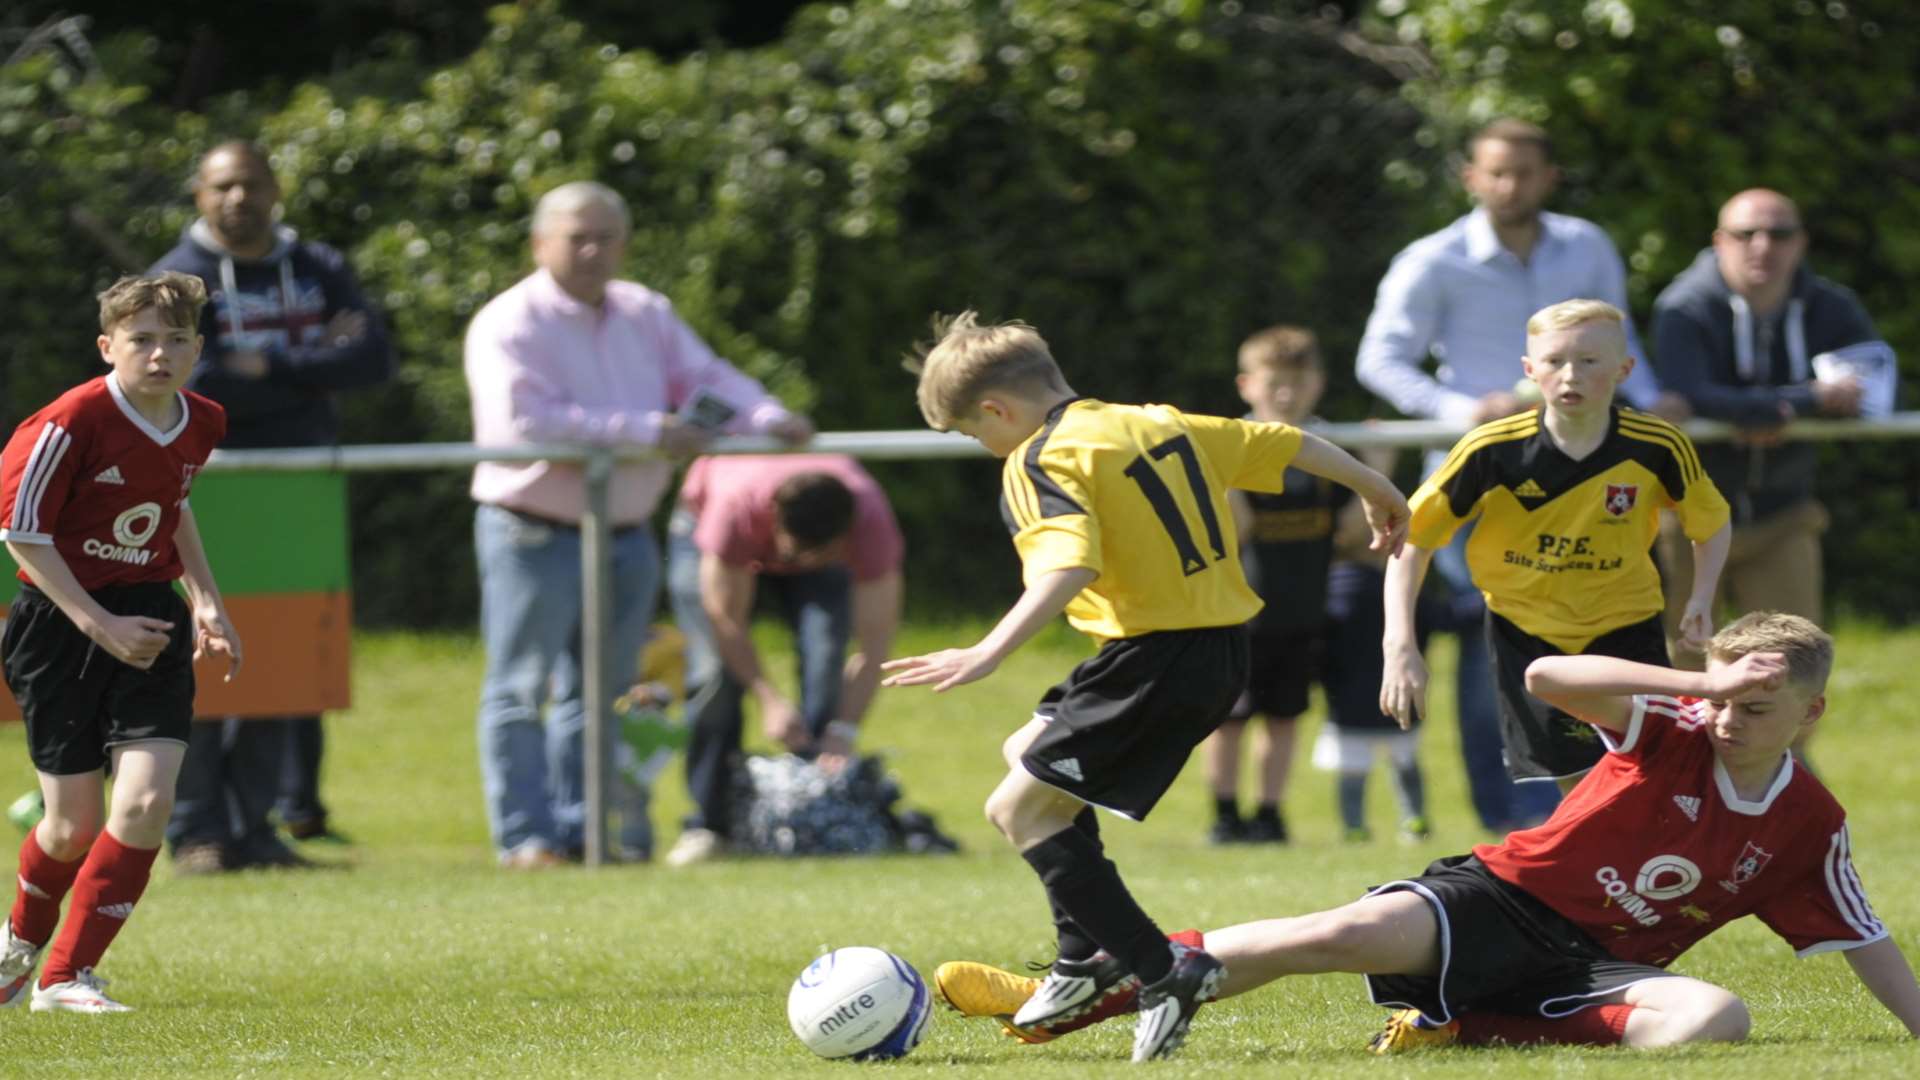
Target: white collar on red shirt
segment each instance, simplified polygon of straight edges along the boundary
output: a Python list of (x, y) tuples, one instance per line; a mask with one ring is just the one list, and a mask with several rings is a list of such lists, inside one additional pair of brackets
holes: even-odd
[[(1734, 812), (1750, 816), (1763, 816), (1791, 781), (1794, 769), (1792, 753), (1785, 753), (1779, 770), (1765, 795), (1756, 801), (1742, 799), (1738, 794), (1731, 779), (1718, 755), (1714, 756), (1714, 780), (1723, 804)], [(1633, 698), (1633, 710), (1626, 729), (1618, 734), (1597, 728), (1605, 745), (1614, 752), (1628, 753), (1639, 743), (1643, 728), (1650, 715), (1669, 722), (1678, 717), (1674, 707), (1680, 704), (1672, 699), (1657, 695), (1638, 695)], [(1659, 698), (1650, 709), (1649, 697)]]
[(164, 431), (156, 427), (129, 402), (114, 376), (110, 373), (104, 377), (113, 400), (129, 421), (159, 445), (168, 445), (186, 429), (189, 419), (189, 406), (184, 394), (176, 391), (176, 399), (180, 406), (179, 420), (169, 429)]
[(1781, 763), (1775, 778), (1762, 798), (1756, 801), (1750, 801), (1740, 798), (1723, 763), (1716, 754), (1714, 762), (1714, 775), (1715, 783), (1724, 804), (1732, 811), (1751, 816), (1760, 816), (1766, 812), (1791, 781), (1794, 769), (1794, 762), (1791, 753), (1783, 753)]

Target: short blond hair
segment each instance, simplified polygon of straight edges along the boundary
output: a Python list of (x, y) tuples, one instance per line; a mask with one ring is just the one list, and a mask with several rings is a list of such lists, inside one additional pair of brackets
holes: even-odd
[(1562, 330), (1587, 323), (1602, 322), (1612, 323), (1624, 333), (1625, 315), (1620, 309), (1604, 301), (1591, 299), (1572, 299), (1548, 306), (1534, 313), (1526, 323), (1526, 331), (1530, 336), (1554, 330)]
[(149, 307), (158, 310), (166, 325), (190, 329), (197, 328), (202, 310), (208, 298), (204, 282), (196, 276), (174, 271), (167, 271), (152, 274), (123, 276), (98, 295), (100, 329), (110, 335), (116, 326)]
[(1767, 652), (1782, 653), (1787, 664), (1789, 682), (1816, 695), (1824, 690), (1833, 665), (1835, 648), (1832, 638), (1811, 621), (1796, 615), (1770, 611), (1748, 613), (1724, 627), (1712, 637), (1708, 647), (1708, 656), (1723, 663), (1731, 663), (1748, 654)]
[(1239, 347), (1238, 361), (1241, 372), (1251, 373), (1258, 370), (1283, 371), (1323, 371), (1323, 362), (1317, 338), (1310, 329), (1291, 325), (1276, 325), (1257, 332), (1247, 338)]
[(917, 350), (907, 361), (907, 369), (918, 375), (917, 400), (928, 426), (944, 432), (974, 412), (980, 401), (992, 391), (1003, 390), (1037, 398), (1047, 391), (1066, 391), (1067, 384), (1043, 337), (1030, 325), (1016, 321), (981, 326), (976, 312), (969, 310), (951, 317), (936, 316), (933, 322), (935, 343)]

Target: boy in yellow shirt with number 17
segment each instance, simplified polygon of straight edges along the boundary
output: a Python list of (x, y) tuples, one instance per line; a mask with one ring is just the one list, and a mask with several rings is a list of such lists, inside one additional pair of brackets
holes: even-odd
[(1407, 503), (1389, 480), (1324, 440), (1289, 425), (1190, 415), (1163, 405), (1116, 405), (1075, 395), (1038, 332), (1021, 323), (980, 326), (970, 312), (947, 323), (919, 366), (918, 403), (932, 428), (964, 432), (1004, 460), (1002, 509), (1022, 561), (1025, 592), (993, 629), (971, 647), (888, 661), (886, 685), (931, 685), (938, 692), (982, 678), (1062, 610), (1072, 625), (1101, 641), (1101, 650), (1043, 696), (1033, 718), (1002, 744), (1009, 772), (987, 801), (987, 815), (1041, 877), (1058, 934), (1058, 959), (1037, 991), (1009, 1019), (1030, 1030), (1090, 1014), (1115, 995), (1139, 990), (1133, 1060), (1155, 1059), (1179, 1045), (1199, 1004), (1216, 996), (1226, 971), (1215, 957), (1168, 939), (1134, 901), (1102, 846), (1093, 806), (1142, 820), (1177, 777), (1191, 751), (1227, 717), (1248, 677), (1246, 622), (1262, 605), (1242, 574), (1227, 490), (1279, 491), (1288, 465), (1354, 489), (1361, 497), (1377, 550), (1397, 550), (1408, 519)]

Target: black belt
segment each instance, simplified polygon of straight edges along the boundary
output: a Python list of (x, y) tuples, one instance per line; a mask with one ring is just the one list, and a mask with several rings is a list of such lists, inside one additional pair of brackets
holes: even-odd
[[(500, 509), (526, 522), (541, 525), (555, 529), (578, 532), (580, 527), (579, 522), (569, 522), (514, 508), (495, 505)], [(610, 528), (610, 534), (617, 537), (626, 535), (645, 528), (645, 525), (636, 524), (632, 525), (617, 525)]]

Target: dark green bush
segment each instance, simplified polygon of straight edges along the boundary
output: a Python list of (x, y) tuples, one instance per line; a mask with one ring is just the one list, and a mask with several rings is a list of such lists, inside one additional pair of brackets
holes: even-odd
[[(371, 294), (384, 301), (404, 360), (399, 381), (346, 399), (351, 441), (460, 440), (470, 434), (458, 350), (471, 312), (526, 270), (525, 217), (537, 193), (563, 180), (593, 175), (623, 190), (636, 210), (630, 274), (666, 292), (716, 348), (832, 429), (917, 427), (910, 382), (897, 363), (934, 311), (976, 307), (992, 318), (1024, 317), (1046, 332), (1083, 393), (1235, 410), (1229, 379), (1234, 345), (1249, 331), (1282, 318), (1316, 325), (1338, 358), (1356, 341), (1374, 280), (1419, 213), (1418, 114), (1398, 97), (1398, 79), (1352, 44), (1348, 28), (1278, 10), (1224, 15), (1195, 4), (910, 1), (807, 8), (775, 47), (689, 55), (672, 63), (596, 43), (549, 4), (495, 8), (487, 41), (463, 63), (420, 73), (406, 94), (404, 49), (267, 103), (227, 98), (207, 118), (146, 108), (105, 79), (77, 89), (30, 65), (8, 71), (8, 121), (43, 114), (40, 158), (13, 158), (40, 137), (0, 130), (0, 147), (35, 183), (7, 175), (9, 221), (31, 220), (75, 200), (98, 209), (141, 263), (160, 254), (192, 214), (178, 186), (196, 152), (215, 138), (253, 127), (273, 150), (293, 225), (348, 250)], [(370, 476), (354, 480), (358, 608), (367, 622), (465, 622), (474, 609), (468, 535), (463, 479)], [(914, 542), (919, 601), (977, 606), (1013, 585), (991, 466), (978, 462), (884, 467)], [(18, 287), (45, 319), (22, 329), (14, 415), (75, 378), (57, 349), (84, 357), (86, 293), (112, 275), (111, 253), (65, 226), (60, 237), (8, 231)], [(24, 270), (58, 264), (59, 278)]]
[[(1560, 205), (1607, 224), (1629, 256), (1639, 309), (1704, 240), (1718, 199), (1739, 185), (1773, 182), (1801, 196), (1816, 231), (1818, 266), (1861, 290), (1892, 341), (1914, 354), (1917, 317), (1897, 301), (1920, 265), (1911, 36), (1892, 33), (1895, 15), (1748, 0), (1615, 4), (1570, 0), (1384, 0), (1363, 20), (1312, 4), (1113, 0), (873, 0), (802, 8), (777, 44), (661, 58), (604, 44), (550, 0), (495, 8), (483, 44), (458, 64), (430, 66), (396, 38), (365, 46), (359, 63), (279, 97), (232, 95), (185, 114), (141, 100), (151, 45), (134, 38), (101, 43), (103, 76), (81, 81), (49, 55), (0, 68), (0, 293), (10, 317), (0, 348), (0, 411), (10, 421), (94, 369), (91, 292), (160, 255), (192, 215), (181, 184), (196, 154), (218, 137), (257, 132), (274, 152), (293, 226), (345, 249), (394, 324), (403, 370), (393, 385), (345, 399), (350, 442), (463, 441), (469, 432), (459, 341), (472, 311), (527, 270), (525, 218), (537, 194), (564, 180), (596, 176), (624, 192), (636, 211), (629, 274), (663, 291), (716, 348), (834, 431), (918, 426), (900, 357), (934, 313), (968, 307), (1040, 326), (1082, 393), (1233, 412), (1232, 351), (1244, 334), (1274, 321), (1302, 322), (1320, 331), (1335, 376), (1325, 414), (1350, 419), (1372, 410), (1348, 363), (1388, 257), (1466, 205), (1442, 167), (1445, 150), (1472, 123), (1499, 110), (1539, 117), (1553, 126), (1574, 169)], [(356, 478), (356, 588), (364, 622), (424, 625), (468, 622), (475, 608), (464, 475)], [(995, 512), (995, 469), (978, 460), (879, 466), (910, 532), (916, 605), (985, 609), (1013, 587), (1012, 564)], [(1903, 447), (1838, 451), (1836, 515), (1883, 515), (1834, 545), (1850, 567), (1909, 543), (1911, 457)], [(1840, 588), (1905, 604), (1920, 580), (1870, 588), (1840, 568)]]

